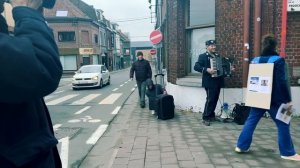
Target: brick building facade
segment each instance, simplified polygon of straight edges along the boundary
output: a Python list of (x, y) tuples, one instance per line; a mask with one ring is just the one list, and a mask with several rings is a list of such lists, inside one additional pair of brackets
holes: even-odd
[[(236, 69), (231, 78), (226, 80), (226, 89), (236, 93), (233, 98), (229, 97), (227, 99), (230, 103), (242, 101), (244, 94), (242, 90), (245, 86), (242, 80), (248, 72), (248, 67), (243, 66), (245, 63), (249, 65), (249, 60), (260, 54), (260, 42), (263, 35), (270, 33), (275, 35), (278, 40), (278, 53), (280, 53), (280, 49), (282, 14), (282, 0), (267, 0), (263, 1), (259, 0), (248, 1), (234, 0), (212, 0), (208, 1), (192, 0), (156, 0), (157, 8), (156, 13), (158, 19), (162, 21), (155, 26), (162, 31), (164, 36), (163, 43), (163, 54), (164, 66), (167, 72), (167, 79), (169, 87), (168, 91), (174, 95), (177, 107), (185, 109), (191, 109), (194, 111), (202, 111), (205, 100), (206, 92), (198, 88), (201, 86), (201, 74), (194, 71), (193, 66), (199, 55), (205, 51), (204, 41), (211, 39), (216, 39), (217, 43), (217, 51), (223, 56), (229, 57), (234, 59), (234, 65)], [(300, 12), (288, 12), (287, 17), (286, 58), (289, 68), (289, 78), (293, 91), (297, 94), (293, 94), (293, 98), (299, 93), (300, 63)], [(249, 12), (248, 33), (245, 34), (245, 2), (249, 2), (248, 8)], [(249, 39), (247, 44), (249, 48), (245, 47), (244, 34)], [(257, 9), (261, 8), (261, 15), (257, 17)], [(183, 97), (193, 97), (187, 101), (180, 98)], [(245, 61), (245, 50), (248, 54), (247, 61)], [(163, 16), (157, 10), (162, 10)], [(259, 25), (259, 29), (255, 27)], [(257, 30), (260, 30), (259, 34)]]

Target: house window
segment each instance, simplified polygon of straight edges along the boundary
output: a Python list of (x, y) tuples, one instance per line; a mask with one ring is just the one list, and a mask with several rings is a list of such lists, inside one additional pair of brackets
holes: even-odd
[(210, 25), (214, 25), (215, 23), (215, 0), (190, 0), (189, 11), (189, 22), (188, 26), (193, 26)]
[(98, 44), (99, 42), (98, 35), (96, 33), (94, 36), (94, 40), (95, 44)]
[(58, 41), (61, 42), (69, 42), (76, 41), (76, 39), (75, 32), (58, 32)]
[(82, 31), (81, 34), (81, 38), (82, 36), (81, 40), (82, 44), (89, 44), (90, 43), (89, 36), (89, 32), (87, 31)]
[(188, 9), (187, 13), (188, 17), (186, 27), (188, 35), (189, 51), (189, 56), (190, 72), (193, 73), (197, 73), (193, 69), (195, 63), (198, 59), (198, 56), (206, 51), (205, 41), (216, 38), (215, 37), (215, 0), (189, 0), (189, 3), (187, 3), (188, 7), (185, 9)]

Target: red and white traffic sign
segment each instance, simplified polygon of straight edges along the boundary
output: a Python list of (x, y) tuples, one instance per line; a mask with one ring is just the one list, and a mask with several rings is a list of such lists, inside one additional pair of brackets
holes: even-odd
[(155, 55), (157, 52), (157, 50), (155, 49), (151, 49), (150, 52), (151, 55)]
[(163, 36), (160, 30), (155, 30), (151, 32), (150, 36), (150, 40), (152, 44), (157, 44), (161, 42), (163, 37)]

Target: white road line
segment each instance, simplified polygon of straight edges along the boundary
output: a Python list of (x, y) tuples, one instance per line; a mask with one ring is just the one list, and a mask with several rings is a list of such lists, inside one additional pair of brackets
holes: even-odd
[(120, 87), (123, 87), (124, 85), (125, 84), (121, 84)]
[(62, 168), (68, 168), (68, 164), (69, 148), (69, 137), (66, 137), (59, 140), (60, 143), (61, 141), (61, 147), (60, 156), (62, 164)]
[(132, 88), (131, 91), (132, 92), (136, 89), (134, 88)]
[(77, 115), (82, 113), (92, 107), (90, 106), (86, 106), (88, 107), (84, 107), (84, 108), (80, 110), (73, 114)]
[(54, 100), (47, 103), (45, 104), (48, 105), (56, 105), (62, 102), (70, 99), (74, 97), (78, 96), (78, 94), (70, 94), (72, 95), (68, 95)]
[(114, 92), (118, 90), (120, 88), (116, 88), (112, 90)]
[(118, 113), (121, 108), (121, 106), (117, 106), (111, 114), (116, 115), (114, 114), (118, 114)]
[(60, 126), (61, 128), (62, 124), (57, 124), (53, 126), (54, 131), (57, 131)]
[(123, 94), (121, 93), (114, 93), (110, 95), (100, 102), (99, 104), (112, 104)]
[(79, 100), (75, 101), (69, 105), (83, 105), (92, 100), (101, 95), (102, 94), (88, 94), (90, 95), (86, 96)]
[(49, 95), (45, 97), (44, 96), (44, 100), (48, 100), (56, 96), (52, 95)]
[(108, 126), (109, 125), (100, 125), (97, 129), (92, 135), (86, 142), (86, 144), (89, 144), (94, 145), (96, 143), (106, 130)]
[(124, 83), (127, 84), (129, 82), (127, 81)]
[(57, 91), (52, 94), (58, 94), (64, 92), (64, 90), (60, 90), (62, 91)]

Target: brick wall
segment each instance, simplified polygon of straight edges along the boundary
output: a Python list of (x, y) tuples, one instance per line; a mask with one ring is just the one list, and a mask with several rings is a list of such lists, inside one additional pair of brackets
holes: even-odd
[[(234, 58), (234, 65), (236, 69), (231, 78), (226, 80), (226, 87), (242, 87), (242, 76), (243, 50), (244, 10), (244, 1), (230, 0), (216, 1), (216, 38), (218, 45), (218, 52), (223, 56)], [(166, 65), (168, 73), (168, 81), (174, 84), (176, 83), (176, 79), (186, 75), (188, 67), (187, 62), (188, 58), (186, 57), (188, 50), (186, 44), (185, 19), (187, 18), (184, 11), (185, 3), (189, 2), (186, 0), (168, 0), (167, 3), (167, 21), (166, 21), (164, 34), (168, 34), (164, 39), (167, 60)], [(286, 60), (289, 66), (289, 75), (292, 86), (297, 85), (297, 80), (300, 78), (299, 71), (297, 75), (295, 68), (300, 67), (300, 12), (296, 12), (294, 13), (288, 13), (287, 27)], [(261, 36), (270, 33), (274, 34), (278, 40), (278, 52), (280, 52), (281, 24), (281, 16), (282, 0), (266, 0), (261, 2), (262, 9), (261, 24)], [(253, 53), (254, 41), (254, 7), (254, 1), (250, 1), (250, 11), (249, 54), (250, 59), (254, 57)]]
[(166, 2), (168, 3), (167, 4), (168, 9), (167, 14), (168, 17), (166, 26), (167, 24), (168, 37), (164, 39), (168, 46), (167, 50), (168, 56), (167, 54), (168, 60), (167, 64), (168, 70), (168, 81), (174, 84), (176, 84), (176, 79), (182, 77), (186, 75), (186, 62), (187, 58), (185, 53), (187, 52), (186, 47), (185, 25), (185, 21), (184, 8), (186, 1), (182, 0), (170, 0)]

